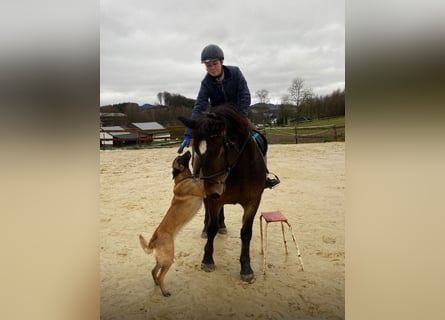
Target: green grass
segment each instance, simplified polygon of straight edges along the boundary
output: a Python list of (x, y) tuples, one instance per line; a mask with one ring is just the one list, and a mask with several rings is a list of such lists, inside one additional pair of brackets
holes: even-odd
[(311, 122), (301, 123), (298, 124), (297, 128), (301, 127), (316, 126), (336, 125), (340, 126), (345, 125), (345, 118), (344, 116), (342, 117), (334, 118), (318, 120), (315, 120)]
[[(271, 128), (267, 127), (266, 129), (261, 131), (261, 132), (265, 133), (267, 138), (270, 143), (295, 143), (295, 126), (294, 125), (290, 126), (275, 127)], [(319, 129), (311, 130), (307, 127), (336, 126), (345, 126), (345, 116), (342, 117), (318, 120), (298, 124), (297, 129), (299, 136), (318, 131), (322, 132), (324, 129)], [(332, 128), (326, 136), (321, 138), (316, 138), (321, 142), (327, 142), (335, 140), (333, 134)], [(345, 128), (337, 128), (337, 141), (345, 141)], [(302, 138), (299, 139), (299, 143), (309, 142), (309, 140)], [(304, 128), (308, 128), (308, 129), (304, 130)]]
[[(300, 123), (297, 125), (297, 129), (300, 128), (309, 127), (326, 126), (333, 125), (340, 126), (344, 126), (345, 124), (345, 117), (340, 117), (336, 118), (332, 118), (328, 119), (316, 120), (310, 122)], [(277, 126), (272, 128), (268, 127), (266, 128), (267, 132), (272, 131), (279, 131), (289, 133), (295, 133), (295, 127), (296, 126), (293, 125), (289, 126)]]

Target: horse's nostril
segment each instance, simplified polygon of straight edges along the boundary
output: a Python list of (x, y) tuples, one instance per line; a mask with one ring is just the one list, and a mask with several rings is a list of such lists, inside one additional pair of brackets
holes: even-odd
[(220, 197), (220, 194), (216, 193), (213, 193), (209, 196), (213, 199), (216, 199)]

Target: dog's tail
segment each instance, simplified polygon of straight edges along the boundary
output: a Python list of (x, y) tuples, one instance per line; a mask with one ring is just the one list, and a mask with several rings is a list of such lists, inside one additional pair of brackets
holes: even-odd
[(151, 254), (153, 250), (153, 244), (151, 240), (150, 243), (147, 242), (145, 238), (141, 235), (139, 235), (139, 240), (142, 248), (147, 254)]

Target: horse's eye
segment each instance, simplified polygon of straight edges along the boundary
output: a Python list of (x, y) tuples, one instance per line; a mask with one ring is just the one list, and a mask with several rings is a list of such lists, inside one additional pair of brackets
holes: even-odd
[(199, 143), (199, 151), (201, 155), (204, 155), (207, 150), (207, 144), (206, 140), (201, 140)]

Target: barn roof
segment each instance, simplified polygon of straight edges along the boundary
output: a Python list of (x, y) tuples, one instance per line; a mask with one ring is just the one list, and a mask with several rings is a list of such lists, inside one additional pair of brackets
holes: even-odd
[(137, 122), (131, 124), (142, 130), (161, 130), (166, 128), (162, 126), (162, 125), (156, 122)]
[(106, 130), (126, 130), (126, 128), (121, 126), (102, 126), (101, 129)]
[(135, 139), (139, 136), (137, 135), (139, 134), (125, 131), (129, 129), (127, 127), (119, 126), (107, 126), (105, 127), (101, 127), (101, 129), (105, 131), (111, 130), (121, 130), (125, 132), (110, 132), (108, 133), (114, 137), (122, 139)]

